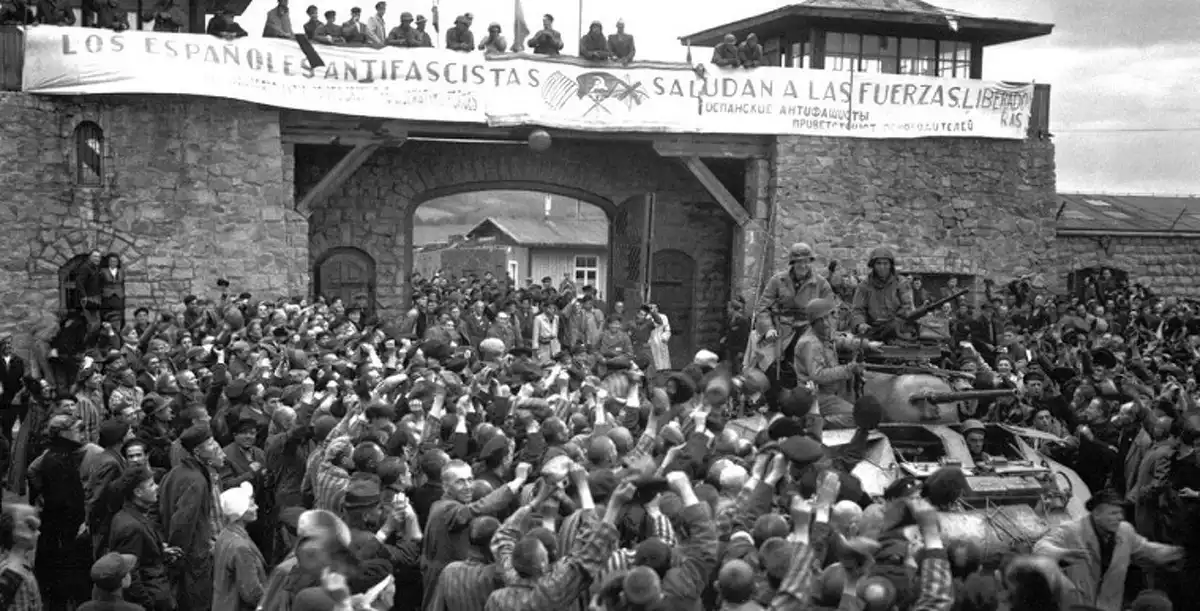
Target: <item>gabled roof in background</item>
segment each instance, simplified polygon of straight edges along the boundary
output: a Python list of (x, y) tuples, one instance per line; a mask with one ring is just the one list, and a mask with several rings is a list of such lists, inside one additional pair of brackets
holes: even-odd
[(475, 225), (461, 224), (447, 224), (443, 225), (413, 225), (413, 246), (420, 247), (446, 243), (452, 235), (464, 236), (475, 227)]
[(553, 219), (549, 220), (525, 218), (497, 218), (489, 217), (467, 232), (467, 236), (473, 238), (498, 232), (508, 236), (515, 244), (527, 247), (570, 247), (574, 246), (605, 247), (608, 242), (608, 229), (606, 221), (593, 219)]
[(1127, 232), (1200, 232), (1200, 197), (1180, 196), (1150, 196), (1060, 193), (1058, 197), (1061, 209), (1056, 224), (1057, 230), (1109, 231), (1114, 233)]
[[(898, 26), (932, 26), (945, 31), (943, 38), (952, 35), (978, 41), (986, 45), (1007, 43), (1047, 35), (1053, 30), (1054, 25), (1029, 21), (983, 17), (940, 7), (921, 0), (806, 0), (764, 13), (714, 27), (680, 38), (681, 42), (701, 46), (714, 46), (727, 34), (732, 33), (740, 40), (753, 31), (761, 38), (796, 29), (814, 20), (823, 20), (827, 22), (869, 22), (894, 24)], [(954, 30), (949, 24), (954, 21)]]

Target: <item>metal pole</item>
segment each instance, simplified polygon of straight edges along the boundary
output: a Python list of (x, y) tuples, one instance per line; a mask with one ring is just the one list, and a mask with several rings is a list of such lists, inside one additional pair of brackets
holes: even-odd
[[(576, 40), (579, 41), (582, 39), (584, 33), (583, 24), (583, 12), (584, 0), (579, 0), (578, 5), (577, 35)], [(582, 51), (581, 47), (578, 51)]]

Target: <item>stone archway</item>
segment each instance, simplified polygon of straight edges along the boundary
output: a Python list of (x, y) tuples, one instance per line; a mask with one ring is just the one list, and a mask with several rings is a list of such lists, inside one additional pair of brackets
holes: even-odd
[[(413, 264), (412, 240), (415, 211), (422, 203), (451, 194), (485, 190), (531, 190), (574, 198), (605, 209), (610, 219), (619, 204), (642, 194), (654, 193), (654, 249), (676, 249), (695, 260), (698, 297), (691, 332), (697, 345), (715, 345), (723, 322), (723, 304), (729, 299), (734, 223), (684, 165), (659, 155), (649, 143), (618, 143), (587, 141), (557, 141), (549, 151), (540, 154), (520, 146), (410, 141), (399, 147), (381, 149), (371, 155), (341, 186), (311, 208), (309, 227), (311, 261), (336, 247), (360, 247), (376, 261), (378, 303), (384, 312), (402, 312), (412, 295), (407, 280)], [(318, 183), (346, 154), (344, 146), (296, 145), (296, 192), (303, 193)]]

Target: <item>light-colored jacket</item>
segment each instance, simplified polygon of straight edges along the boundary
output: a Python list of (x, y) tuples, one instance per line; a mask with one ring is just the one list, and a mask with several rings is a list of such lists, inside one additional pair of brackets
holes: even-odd
[(561, 350), (561, 344), (559, 340), (559, 325), (562, 317), (556, 315), (552, 321), (546, 313), (536, 315), (533, 326), (533, 347), (539, 360), (553, 359)]
[(1159, 566), (1169, 561), (1176, 548), (1171, 546), (1152, 542), (1138, 534), (1130, 523), (1122, 522), (1118, 529), (1111, 561), (1106, 571), (1101, 574), (1101, 550), (1092, 519), (1090, 515), (1078, 519), (1062, 523), (1035, 544), (1033, 553), (1059, 559), (1069, 550), (1087, 550), (1088, 558), (1068, 564), (1063, 571), (1070, 582), (1065, 597), (1067, 604), (1091, 605), (1102, 611), (1122, 611), (1126, 578), (1131, 561)]
[(384, 22), (383, 18), (378, 15), (373, 15), (367, 20), (366, 27), (366, 36), (369, 42), (376, 45), (382, 45), (386, 42), (388, 31)]
[(267, 578), (264, 559), (257, 547), (250, 539), (241, 523), (230, 523), (224, 528), (218, 537), (214, 548), (213, 583), (213, 608), (231, 611), (248, 611), (256, 609), (263, 598)]

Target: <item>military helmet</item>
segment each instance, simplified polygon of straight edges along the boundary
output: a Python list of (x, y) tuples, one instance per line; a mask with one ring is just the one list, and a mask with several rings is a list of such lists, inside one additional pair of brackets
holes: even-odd
[(871, 251), (868, 262), (868, 266), (873, 266), (877, 260), (886, 260), (892, 263), (893, 267), (895, 266), (895, 257), (891, 250), (885, 247), (877, 247)]
[(792, 245), (789, 249), (789, 261), (806, 260), (812, 260), (814, 256), (812, 247), (806, 243), (799, 242)]
[(809, 321), (814, 321), (825, 317), (829, 315), (836, 309), (836, 305), (832, 300), (820, 298), (816, 298), (808, 302), (805, 307), (806, 316)]

